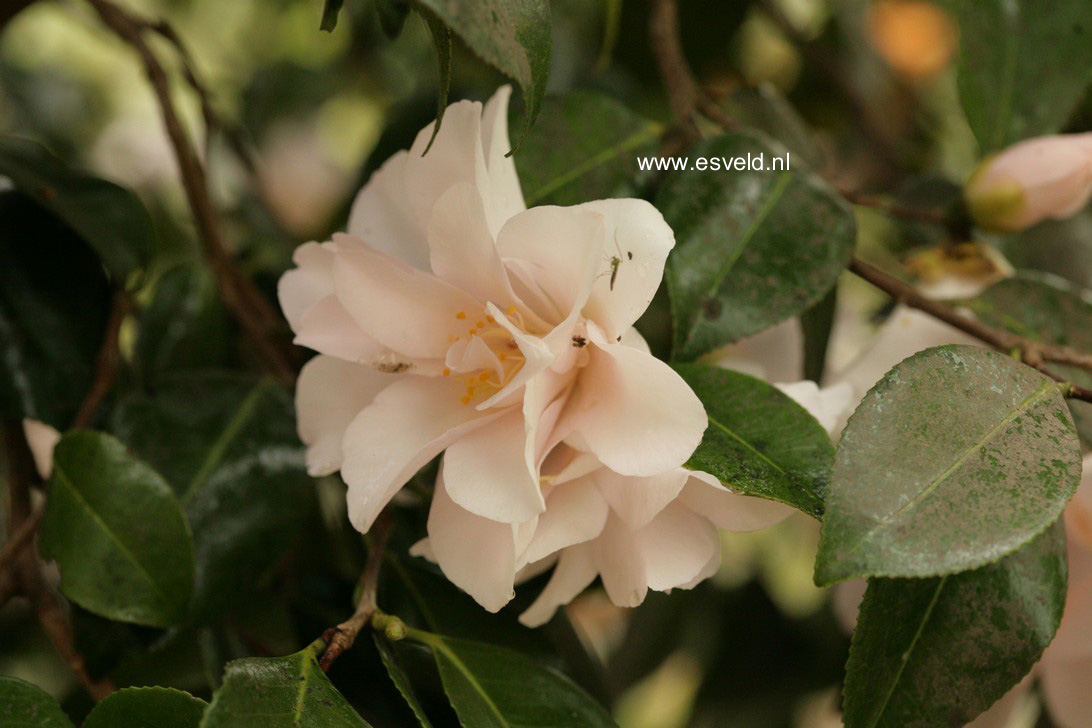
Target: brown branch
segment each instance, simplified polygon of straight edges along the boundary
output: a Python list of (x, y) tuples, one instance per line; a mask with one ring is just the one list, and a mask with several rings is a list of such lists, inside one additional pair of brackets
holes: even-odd
[(125, 317), (130, 308), (130, 302), (125, 293), (119, 289), (114, 292), (104, 339), (97, 356), (95, 374), (90, 388), (73, 419), (72, 428), (87, 427), (93, 420), (96, 413), (108, 394), (116, 378), (120, 356), (119, 346), (120, 330)]
[(700, 139), (700, 133), (694, 121), (694, 117), (699, 103), (700, 91), (682, 51), (679, 33), (677, 6), (675, 0), (650, 0), (649, 39), (668, 98), (675, 122), (675, 131), (691, 142)]
[(1070, 383), (1047, 368), (1045, 362), (1064, 364), (1092, 370), (1092, 355), (1069, 347), (1052, 345), (1029, 340), (1007, 331), (993, 327), (975, 319), (962, 315), (955, 309), (941, 302), (927, 298), (912, 287), (895, 277), (857, 258), (853, 258), (849, 266), (850, 271), (882, 290), (897, 301), (928, 314), (1001, 351), (1018, 353), (1021, 360), (1057, 381), (1067, 384), (1067, 396), (1083, 400), (1087, 391)]
[(843, 197), (853, 204), (874, 209), (896, 217), (911, 221), (942, 226), (949, 226), (951, 222), (945, 212), (933, 209), (908, 206), (884, 200), (862, 193), (844, 189), (839, 191)]
[(355, 612), (348, 620), (326, 631), (323, 636), (328, 646), (320, 660), (320, 666), (325, 673), (341, 654), (352, 646), (358, 634), (369, 622), (378, 609), (377, 600), (377, 591), (379, 575), (387, 543), (393, 528), (393, 519), (389, 511), (384, 511), (377, 518), (370, 531), (370, 542), (366, 564), (361, 580), (361, 595)]
[[(10, 564), (14, 563), (25, 546), (31, 542), (43, 515), (43, 508), (38, 508), (22, 521), (17, 528), (13, 531), (0, 552), (0, 572), (4, 572)], [(1, 605), (4, 600), (0, 600)]]
[(108, 0), (88, 0), (105, 25), (137, 52), (159, 104), (166, 132), (174, 150), (186, 196), (194, 217), (200, 239), (225, 303), (262, 357), (270, 374), (289, 382), (294, 376), (292, 354), (271, 336), (280, 321), (269, 303), (238, 268), (226, 248), (216, 221), (216, 212), (210, 196), (205, 171), (184, 130), (171, 97), (169, 80), (163, 67), (145, 40), (144, 32), (153, 28), (152, 24), (133, 16)]

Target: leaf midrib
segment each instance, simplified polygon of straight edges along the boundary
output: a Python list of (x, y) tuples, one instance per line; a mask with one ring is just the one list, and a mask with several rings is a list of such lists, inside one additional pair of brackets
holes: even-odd
[(188, 504), (204, 485), (215, 469), (222, 461), (230, 444), (238, 437), (244, 427), (253, 415), (259, 401), (270, 384), (264, 380), (257, 383), (248, 394), (220, 434), (209, 449), (203, 462), (184, 491), (183, 503)]
[(427, 644), (450, 661), (463, 676), (475, 692), (479, 695), (486, 705), (502, 726), (510, 727), (511, 725), (469, 669), (446, 643), (442, 638), (428, 640)]

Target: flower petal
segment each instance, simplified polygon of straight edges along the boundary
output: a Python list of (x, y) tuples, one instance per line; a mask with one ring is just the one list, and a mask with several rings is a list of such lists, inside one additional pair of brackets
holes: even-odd
[(667, 256), (675, 244), (674, 234), (659, 211), (647, 201), (636, 199), (607, 199), (578, 205), (577, 209), (594, 211), (602, 215), (606, 225), (605, 240), (591, 294), (583, 309), (584, 316), (600, 326), (609, 340), (615, 340), (629, 328), (647, 308), (660, 285)]
[(1092, 673), (1092, 656), (1080, 660), (1045, 663), (1040, 667), (1039, 673), (1046, 704), (1051, 718), (1055, 724), (1063, 728), (1087, 728), (1092, 711), (1092, 692), (1089, 688), (1089, 677)]
[(719, 539), (715, 528), (710, 521), (694, 513), (679, 503), (666, 506), (647, 526), (636, 532), (636, 539), (643, 555), (646, 582), (650, 589), (662, 591), (690, 583), (703, 571), (720, 547)]
[(399, 356), (367, 335), (351, 317), (336, 296), (330, 295), (321, 299), (307, 310), (300, 320), (294, 343), (334, 357), (387, 370), (403, 370)]
[(512, 87), (505, 85), (498, 89), (485, 105), (482, 114), (482, 141), (488, 179), (483, 185), (483, 198), (486, 202), (490, 228), (495, 236), (506, 221), (526, 208), (513, 157), (507, 156), (511, 148), (508, 132), (508, 108)]
[(676, 468), (651, 476), (623, 476), (605, 467), (597, 470), (592, 475), (603, 497), (610, 505), (613, 511), (632, 529), (639, 529), (647, 525), (670, 503), (678, 496), (689, 476), (689, 471), (682, 468)]
[(351, 523), (361, 532), (366, 532), (382, 508), (416, 471), (462, 435), (486, 424), (504, 412), (481, 413), (460, 401), (464, 391), (461, 382), (446, 378), (405, 375), (383, 391), (350, 423), (343, 440), (342, 476), (349, 488), (347, 496)]
[(566, 604), (582, 592), (594, 580), (597, 573), (590, 545), (579, 545), (563, 550), (550, 580), (530, 607), (520, 615), (519, 621), (527, 627), (537, 627), (549, 621), (559, 607)]
[[(452, 341), (466, 333), (465, 320), (458, 319), (456, 314), (481, 310), (481, 304), (464, 292), (427, 273), (406, 266), (388, 255), (372, 250), (365, 246), (354, 245), (340, 250), (334, 264), (334, 279), (338, 297), (351, 316), (366, 333), (380, 343), (407, 357), (425, 359), (442, 359)], [(336, 242), (347, 236), (335, 235)]]
[(476, 515), (496, 521), (513, 524), (529, 520), (544, 511), (546, 507), (539, 485), (535, 464), (527, 458), (527, 435), (522, 411), (513, 407), (508, 413), (460, 438), (448, 447), (444, 456), (443, 472), (448, 494), (456, 504)]
[(61, 433), (47, 423), (25, 417), (22, 421), (24, 435), (38, 474), (44, 480), (48, 480), (52, 474), (54, 449), (61, 438)]
[(588, 325), (589, 340), (595, 345), (588, 364), (582, 371), (558, 427), (569, 427), (583, 437), (589, 449), (609, 468), (624, 475), (654, 475), (679, 466), (691, 455), (700, 442), (708, 422), (701, 402), (676, 372), (663, 362), (634, 348), (607, 343), (594, 325)]
[(278, 282), (278, 297), (283, 312), (293, 331), (299, 333), (302, 316), (320, 300), (334, 293), (333, 276), (333, 262), (335, 255), (335, 246), (329, 243), (323, 244), (311, 242), (298, 247), (293, 254), (293, 261), (297, 267), (286, 272)]
[(369, 246), (420, 270), (429, 270), (429, 253), (426, 230), (428, 218), (420, 219), (409, 199), (411, 192), (406, 180), (406, 163), (410, 154), (405, 151), (400, 151), (387, 160), (372, 176), (358, 194), (351, 208), (347, 229), (351, 236), (366, 242)]
[(680, 501), (693, 511), (707, 518), (719, 528), (736, 532), (759, 530), (779, 522), (796, 511), (792, 507), (775, 501), (735, 493), (724, 487), (716, 477), (701, 471), (691, 471), (690, 476), (680, 496)]
[(773, 385), (810, 413), (832, 437), (842, 430), (856, 402), (853, 387), (847, 382), (842, 382), (820, 389), (814, 381), (802, 380), (797, 382), (779, 383)]
[(541, 206), (518, 214), (507, 221), (497, 237), (497, 250), (509, 271), (513, 288), (518, 296), (542, 319), (555, 325), (567, 319), (572, 312), (583, 309), (594, 281), (605, 238), (605, 227), (602, 215), (590, 210), (549, 206)]
[(401, 376), (379, 373), (369, 367), (344, 361), (330, 356), (318, 355), (306, 363), (299, 375), (296, 393), (299, 438), (308, 446), (306, 460), (309, 474), (313, 476), (327, 475), (338, 470), (342, 463), (342, 440), (351, 421), (384, 389), (398, 380)]
[(553, 488), (546, 500), (546, 511), (539, 517), (534, 536), (519, 560), (520, 565), (536, 562), (560, 550), (596, 538), (603, 530), (608, 514), (608, 506), (590, 477), (584, 477)]
[(459, 507), (450, 497), (442, 473), (437, 481), (427, 524), (430, 548), (445, 576), (454, 584), (469, 594), (487, 611), (496, 612), (514, 597), (515, 558), (512, 526), (475, 515)]
[(621, 607), (635, 607), (642, 603), (647, 593), (648, 585), (645, 568), (644, 552), (634, 534), (618, 517), (611, 513), (599, 538), (591, 542), (594, 563), (609, 597), (614, 604)]

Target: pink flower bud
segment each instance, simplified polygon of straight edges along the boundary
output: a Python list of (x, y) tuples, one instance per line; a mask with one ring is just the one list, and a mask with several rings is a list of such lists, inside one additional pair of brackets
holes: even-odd
[(964, 196), (974, 222), (984, 229), (1009, 232), (1021, 231), (1047, 218), (1059, 219), (1071, 216), (1081, 209), (1092, 195), (1092, 133), (1057, 135), (1026, 140), (984, 160), (966, 183)]

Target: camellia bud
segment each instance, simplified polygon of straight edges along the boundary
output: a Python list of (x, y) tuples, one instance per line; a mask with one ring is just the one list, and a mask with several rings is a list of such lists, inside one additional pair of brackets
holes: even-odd
[(1061, 219), (1073, 215), (1084, 206), (1092, 195), (1092, 133), (1048, 136), (1026, 140), (984, 160), (966, 183), (964, 197), (975, 224), (985, 229), (1007, 232), (1021, 231), (1047, 218)]

